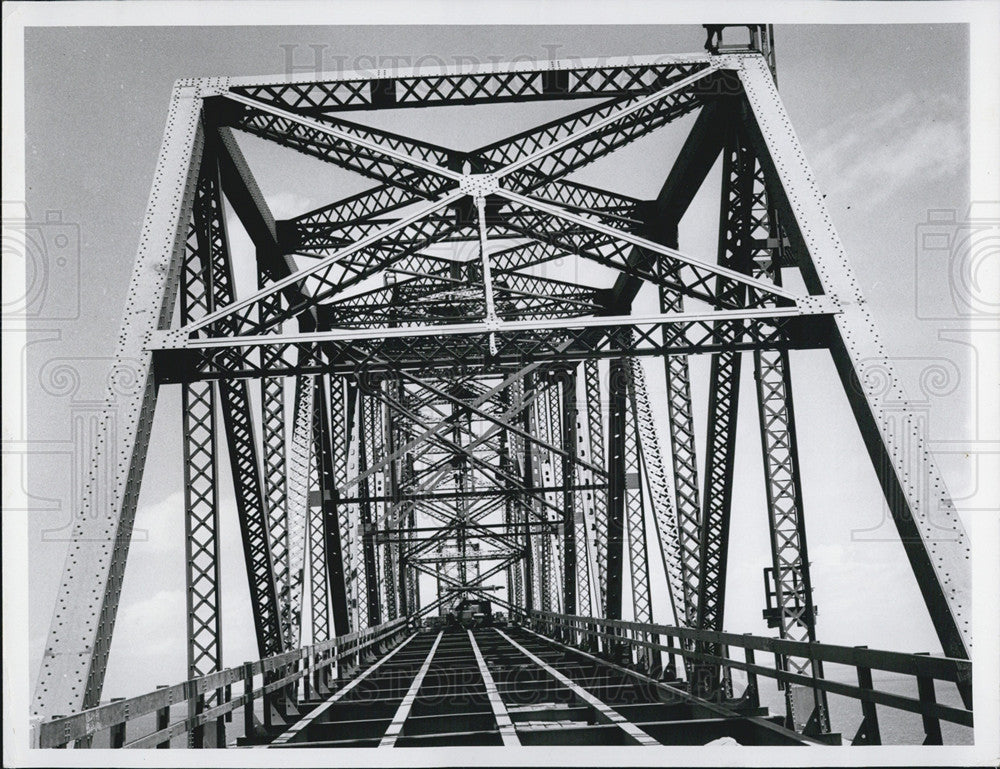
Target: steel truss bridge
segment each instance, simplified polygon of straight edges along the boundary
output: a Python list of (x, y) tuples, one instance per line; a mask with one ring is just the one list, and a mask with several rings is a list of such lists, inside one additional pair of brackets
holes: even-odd
[[(942, 742), (941, 720), (972, 727), (968, 541), (911, 413), (883, 405), (906, 400), (777, 92), (771, 29), (757, 26), (743, 44), (710, 47), (708, 54), (266, 78), (210, 78), (179, 81), (173, 95), (118, 344), (118, 372), (131, 371), (133, 388), (113, 388), (69, 552), (33, 704), (35, 743), (42, 747), (280, 747), (605, 744), (880, 744), (878, 705), (921, 718), (927, 744)], [(789, 354), (805, 348), (829, 351), (945, 655), (934, 657), (819, 644), (807, 552)], [(103, 705), (101, 695), (158, 392), (167, 386), (182, 391), (188, 681)], [(762, 453), (771, 551), (764, 613), (777, 638), (725, 632), (726, 582), (741, 377), (753, 377)], [(567, 102), (561, 117), (471, 151), (436, 145), (361, 123), (373, 111), (535, 102)], [(281, 145), (371, 180), (368, 189), (291, 219), (275, 220), (237, 135)], [(227, 668), (221, 657), (219, 483), (226, 473), (234, 486), (259, 660)], [(576, 182), (573, 173), (690, 114), (693, 124), (656, 198), (642, 199)], [(681, 251), (677, 229), (697, 192), (718, 164), (722, 174), (717, 257)], [(487, 599), (505, 615), (490, 627), (428, 621), (464, 597)], [(709, 356), (706, 435), (696, 435), (690, 359)], [(845, 740), (830, 717), (828, 694), (855, 698), (862, 726)], [(254, 245), (249, 255), (230, 251), (226, 211), (237, 217)], [(880, 689), (876, 670), (915, 680), (916, 698)], [(760, 705), (760, 679), (776, 681), (786, 700), (781, 714)], [(666, 403), (651, 397), (647, 371), (665, 376)], [(850, 667), (857, 683), (825, 675), (824, 664)], [(873, 361), (888, 381), (865, 376)], [(656, 312), (632, 311), (646, 296)]]

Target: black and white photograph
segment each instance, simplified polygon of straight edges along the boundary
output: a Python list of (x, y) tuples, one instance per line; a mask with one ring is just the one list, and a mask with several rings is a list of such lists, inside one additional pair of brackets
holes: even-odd
[(1000, 1), (940, 2), (333, 2), (14, 2), (3, 4), (3, 746), (4, 766), (994, 766), (1000, 757)]

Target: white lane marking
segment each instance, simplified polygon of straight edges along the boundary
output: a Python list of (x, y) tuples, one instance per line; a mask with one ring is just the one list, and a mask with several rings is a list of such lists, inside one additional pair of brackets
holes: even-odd
[(596, 709), (608, 723), (612, 723), (618, 726), (640, 745), (645, 746), (660, 746), (661, 744), (648, 734), (622, 716), (605, 703), (584, 689), (512, 639), (498, 628), (493, 629), (519, 651), (530, 659), (571, 691), (574, 695)]
[(408, 716), (419, 689), (428, 671), (435, 653), (443, 634), (443, 629), (438, 634), (425, 660), (404, 697), (378, 747), (394, 747), (397, 739)]
[(398, 646), (356, 678), (343, 687), (322, 704), (315, 709), (306, 717), (299, 721), (269, 744), (261, 747), (270, 747), (287, 743), (301, 731), (343, 697), (356, 687), (359, 683), (385, 663), (412, 640), (418, 633), (414, 633)]
[(472, 630), (467, 628), (468, 636), (484, 683), (493, 714), (499, 728), (504, 746), (520, 746), (520, 741), (516, 734), (516, 731), (489, 670), (474, 637)]

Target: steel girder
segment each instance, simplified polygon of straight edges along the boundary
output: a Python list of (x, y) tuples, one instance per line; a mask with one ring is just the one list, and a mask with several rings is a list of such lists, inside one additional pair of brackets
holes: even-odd
[(298, 647), (302, 639), (304, 574), (307, 539), (307, 521), (310, 487), (310, 463), (313, 444), (313, 400), (315, 388), (312, 377), (303, 376), (295, 378), (294, 391), (293, 430), (289, 448), (287, 468), (287, 538), (289, 595), (293, 648)]
[[(287, 474), (286, 459), (284, 377), (265, 377), (261, 380), (261, 418), (264, 506), (266, 511), (268, 532), (275, 586), (277, 591), (282, 634), (286, 648), (295, 648), (297, 629), (293, 626), (288, 544), (288, 519), (286, 485)], [(264, 367), (269, 367), (268, 361), (264, 359)]]
[(684, 615), (682, 562), (679, 544), (678, 519), (673, 507), (655, 426), (654, 413), (650, 404), (646, 383), (645, 372), (639, 360), (630, 359), (630, 405), (634, 416), (639, 464), (644, 472), (645, 488), (654, 518), (656, 532), (670, 600), (671, 610), (675, 623), (683, 624)]
[[(908, 413), (902, 431), (888, 415), (881, 399), (888, 398), (898, 403), (906, 400), (891, 360), (887, 356), (839, 238), (830, 222), (829, 214), (782, 105), (766, 63), (760, 56), (743, 61), (740, 74), (749, 107), (745, 124), (764, 169), (770, 200), (777, 210), (810, 293), (831, 295), (843, 301), (843, 311), (829, 323), (831, 354), (920, 589), (945, 654), (968, 659), (971, 628), (969, 617), (971, 598), (968, 537), (919, 429)], [(908, 467), (898, 444), (903, 440), (913, 440), (923, 463), (919, 469)], [(864, 366), (877, 365), (889, 373), (888, 392), (882, 395), (879, 384), (864, 375)]]
[(605, 604), (604, 617), (611, 619), (622, 619), (622, 583), (623, 551), (625, 540), (627, 482), (626, 459), (627, 401), (627, 370), (625, 361), (620, 358), (612, 359), (609, 369), (609, 415), (607, 465), (609, 473), (607, 527), (605, 565)]
[[(312, 446), (309, 457), (308, 550), (311, 634), (314, 643), (333, 637), (330, 621), (330, 594), (327, 571), (322, 475), (322, 447), (319, 442), (322, 435), (321, 402), (325, 395), (321, 377), (314, 377), (312, 381), (313, 393), (311, 415), (311, 438)], [(334, 410), (335, 415), (343, 412)]]
[(625, 433), (624, 447), (625, 493), (626, 510), (625, 519), (629, 571), (631, 579), (632, 614), (635, 621), (646, 622), (639, 617), (649, 617), (652, 621), (652, 610), (646, 530), (646, 506), (642, 490), (641, 450), (635, 409), (634, 386), (635, 377), (632, 359), (624, 359), (622, 371), (627, 395), (623, 428)]
[[(824, 300), (818, 300), (814, 309), (780, 310), (739, 310), (730, 314), (714, 313), (655, 316), (647, 321), (640, 318), (598, 318), (571, 321), (560, 320), (558, 326), (540, 320), (529, 324), (501, 323), (499, 329), (489, 330), (480, 325), (430, 327), (394, 335), (390, 330), (360, 331), (350, 340), (344, 331), (274, 337), (270, 339), (245, 338), (192, 340), (175, 345), (169, 342), (157, 342), (157, 372), (167, 384), (193, 379), (254, 378), (276, 373), (303, 374), (331, 371), (345, 375), (362, 367), (375, 372), (422, 369), (435, 365), (445, 368), (483, 367), (484, 373), (514, 370), (525, 359), (540, 363), (580, 360), (591, 357), (610, 358), (620, 355), (672, 355), (724, 351), (751, 351), (760, 347), (795, 349), (822, 347), (823, 337), (805, 323), (830, 315)], [(281, 354), (268, 357), (276, 369), (264, 369), (261, 357), (265, 346)], [(742, 318), (746, 322), (718, 327), (712, 316)], [(495, 339), (496, 355), (490, 351), (490, 335)]]
[[(365, 601), (368, 626), (375, 626), (381, 623), (381, 606), (379, 597), (377, 556), (375, 542), (375, 529), (377, 524), (373, 513), (369, 478), (365, 477), (359, 489), (363, 556), (365, 581)], [(356, 393), (358, 414), (357, 429), (359, 452), (359, 472), (364, 473), (368, 468), (368, 457), (371, 450), (368, 438), (370, 431), (370, 412), (372, 405), (369, 399)]]
[[(263, 657), (283, 651), (288, 640), (283, 631), (282, 610), (275, 578), (268, 531), (268, 512), (263, 494), (260, 465), (255, 438), (248, 382), (233, 380), (219, 383), (220, 398), (242, 537), (258, 646)], [(232, 270), (223, 211), (218, 163), (213, 143), (208, 143), (194, 206), (194, 221), (201, 247), (209, 262), (212, 305), (217, 307), (232, 301), (234, 295)]]
[(349, 608), (344, 565), (344, 543), (342, 542), (335, 473), (334, 438), (335, 421), (329, 396), (321, 389), (318, 394), (319, 427), (316, 441), (321, 494), (322, 524), (327, 577), (334, 634), (338, 636), (350, 632)]
[[(699, 568), (698, 628), (721, 630), (724, 617), (726, 575), (735, 455), (737, 414), (741, 361), (740, 352), (729, 351), (712, 355), (709, 392), (707, 449), (701, 530)], [(733, 130), (724, 150), (721, 213), (719, 232), (719, 262), (740, 271), (750, 272), (750, 253), (749, 246), (753, 176), (753, 159)], [(720, 279), (716, 290), (738, 302), (746, 289), (737, 282)], [(725, 322), (716, 327), (724, 334)]]
[[(114, 442), (119, 460), (108, 521), (83, 519), (77, 527), (36, 697), (36, 712), (71, 711), (99, 696), (157, 384), (184, 383), (191, 486), (207, 475), (211, 380), (216, 379), (233, 468), (260, 653), (292, 643), (293, 588), (283, 600), (273, 581), (293, 583), (296, 571), (291, 516), (281, 537), (281, 495), (291, 508), (310, 454), (306, 414), (314, 414), (316, 499), (309, 516), (310, 584), (329, 587), (337, 633), (349, 627), (347, 588), (352, 557), (369, 591), (358, 607), (358, 627), (418, 604), (412, 554), (425, 544), (411, 537), (423, 516), (444, 523), (430, 548), (453, 536), (457, 510), (467, 515), (465, 559), (515, 552), (493, 569), (513, 568), (512, 591), (523, 575), (523, 605), (556, 608), (584, 602), (579, 558), (589, 530), (594, 542), (597, 591), (606, 616), (621, 616), (625, 534), (641, 573), (646, 559), (633, 500), (645, 487), (661, 537), (672, 530), (644, 387), (615, 384), (637, 370), (636, 354), (666, 356), (679, 537), (684, 618), (699, 624), (721, 623), (735, 412), (734, 372), (742, 349), (755, 352), (773, 531), (803, 530), (786, 478), (796, 478), (787, 349), (830, 347), (944, 648), (957, 657), (967, 653), (967, 542), (949, 501), (933, 509), (893, 451), (898, 439), (860, 370), (864, 357), (885, 358), (761, 56), (742, 55), (459, 70), (340, 75), (319, 81), (211, 79), (177, 87), (156, 181), (182, 196), (152, 195), (139, 256), (119, 353), (140, 362), (139, 389), (122, 401), (127, 427)], [(779, 213), (812, 297), (795, 297), (772, 275), (734, 262), (746, 247), (745, 187), (724, 202), (725, 243), (718, 264), (676, 251), (676, 225), (735, 122), (755, 146), (771, 203)], [(612, 99), (473, 152), (457, 152), (353, 123), (332, 113), (356, 109), (599, 96)], [(375, 179), (379, 186), (287, 222), (274, 222), (234, 138), (235, 126)], [(698, 107), (696, 126), (656, 201), (641, 201), (565, 179), (569, 173)], [(359, 396), (352, 382), (340, 414), (324, 387), (309, 409), (304, 378), (368, 374), (433, 369), (440, 382), (462, 382), (474, 395), (451, 437), (434, 432), (453, 402), (404, 384)], [(212, 190), (195, 209), (195, 225), (210, 236), (212, 306), (169, 329), (176, 278), (199, 167)], [(704, 523), (700, 519), (686, 354), (714, 353)], [(232, 295), (219, 186), (253, 240), (264, 287), (239, 301)], [(589, 451), (564, 452), (579, 439), (567, 396), (546, 387), (546, 363), (555, 368), (583, 361)], [(532, 277), (525, 271), (568, 255), (606, 265), (620, 276), (611, 289)], [(450, 262), (426, 251), (431, 244), (476, 238), (472, 199), (481, 201), (482, 241), (506, 241), (479, 270), (477, 259)], [(275, 405), (286, 376), (297, 376), (293, 448), (286, 459)], [(457, 451), (470, 468), (452, 496), (417, 498), (444, 477), (445, 461)], [(263, 475), (259, 471), (247, 379), (263, 378)], [(659, 290), (662, 316), (643, 320), (628, 313), (640, 285)], [(608, 453), (604, 456), (598, 358), (611, 359)], [(497, 396), (486, 383), (500, 376), (513, 404), (498, 407), (502, 422), (522, 421), (521, 434), (499, 422), (484, 430)], [(743, 143), (726, 160), (726, 180), (745, 181)], [(594, 490), (581, 541), (577, 485)], [(554, 506), (563, 525), (561, 541), (546, 524), (533, 536), (528, 525), (549, 520)], [(446, 591), (483, 590), (445, 572), (440, 581)], [(202, 103), (212, 152), (200, 164)], [(324, 633), (323, 609), (314, 596), (313, 636)], [(83, 629), (78, 643), (58, 631), (64, 621)], [(372, 290), (366, 282), (386, 271), (394, 285)], [(492, 291), (498, 317), (480, 320)], [(788, 629), (809, 619), (787, 607)], [(81, 588), (83, 574), (99, 576), (97, 590)], [(502, 535), (483, 521), (502, 514)], [(209, 500), (191, 498), (188, 507), (211, 509)], [(483, 494), (507, 483), (518, 493)], [(677, 568), (667, 574), (677, 603)], [(417, 311), (419, 302), (440, 302), (438, 309)], [(355, 477), (359, 502), (345, 497)], [(291, 255), (311, 252), (305, 269)], [(684, 310), (689, 298), (711, 309)], [(797, 569), (806, 568), (803, 537)], [(944, 489), (931, 466), (932, 485)]]
[[(143, 222), (140, 244), (115, 355), (117, 375), (134, 374), (135, 387), (122, 389), (109, 379), (108, 403), (101, 420), (109, 439), (104, 448), (115, 455), (111, 488), (100, 487), (96, 467), (90, 470), (81, 508), (73, 522), (70, 544), (32, 704), (34, 718), (74, 712), (99, 703), (111, 643), (158, 388), (151, 367), (151, 354), (143, 340), (148, 332), (168, 326), (172, 317), (204, 137), (200, 120), (200, 93), (197, 87), (177, 85), (172, 93), (165, 136), (154, 175), (155, 184)], [(159, 194), (158, 189), (170, 189), (171, 195)]]
[(595, 577), (597, 589), (595, 598), (601, 611), (605, 611), (608, 604), (607, 587), (608, 582), (607, 549), (610, 474), (612, 470), (607, 462), (603, 413), (603, 401), (600, 372), (597, 360), (584, 361), (584, 390), (587, 407), (587, 428), (591, 460), (594, 464), (608, 470), (609, 486), (594, 489), (592, 514), (588, 523), (593, 543), (594, 558), (596, 563)]
[(682, 77), (707, 66), (712, 57), (697, 55), (629, 57), (547, 62), (543, 67), (533, 62), (436, 68), (398, 69), (388, 72), (347, 72), (325, 73), (311, 77), (247, 77), (226, 79), (226, 86), (235, 92), (308, 114), (370, 109), (517, 102), (540, 100), (631, 96), (648, 93), (672, 79)]
[[(187, 668), (189, 677), (201, 676), (222, 669), (221, 608), (218, 535), (219, 529), (216, 448), (216, 386), (209, 381), (182, 385), (182, 426), (184, 461), (185, 536), (187, 623)], [(212, 310), (210, 253), (193, 220), (190, 225), (185, 260), (181, 276), (180, 313), (182, 323)]]

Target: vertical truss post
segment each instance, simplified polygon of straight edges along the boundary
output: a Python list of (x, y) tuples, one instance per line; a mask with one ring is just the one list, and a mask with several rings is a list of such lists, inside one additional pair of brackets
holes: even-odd
[[(291, 591), (288, 557), (288, 521), (287, 517), (285, 416), (284, 377), (264, 377), (261, 381), (261, 422), (264, 494), (275, 584), (278, 596), (281, 628), (286, 648), (295, 648), (295, 633), (292, 622)], [(264, 367), (273, 367), (273, 352), (266, 348), (262, 354)]]
[[(646, 532), (645, 503), (642, 487), (643, 468), (641, 464), (641, 453), (634, 393), (635, 370), (640, 364), (633, 358), (623, 360), (627, 391), (626, 409), (631, 412), (625, 419), (625, 465), (626, 501), (625, 524), (627, 540), (628, 563), (631, 582), (632, 614), (634, 621), (647, 624), (652, 623), (652, 612), (647, 541)], [(653, 664), (653, 654), (651, 649), (637, 650), (637, 661), (644, 660), (648, 670)], [(644, 635), (644, 640), (652, 640)]]
[[(729, 531), (731, 511), (741, 363), (742, 355), (736, 350), (712, 355), (711, 366), (705, 472), (704, 508), (701, 528), (698, 612), (698, 628), (721, 632), (724, 618)], [(749, 272), (750, 209), (753, 189), (753, 159), (738, 140), (735, 128), (731, 128), (725, 145), (723, 159), (723, 181), (719, 235), (719, 265), (742, 272)], [(725, 300), (740, 306), (746, 299), (745, 285), (722, 277), (717, 280), (716, 293)], [(703, 670), (701, 683), (713, 693), (718, 686), (719, 667), (712, 665)], [(727, 677), (723, 682), (723, 694), (731, 696), (731, 685)], [(710, 653), (717, 654), (722, 651), (716, 645), (706, 645)], [(719, 330), (724, 331), (725, 323), (719, 323)]]
[(320, 398), (320, 431), (317, 441), (320, 460), (321, 494), (323, 510), (323, 525), (327, 575), (332, 611), (334, 634), (338, 636), (349, 632), (349, 625), (347, 595), (338, 509), (340, 491), (335, 484), (334, 470), (331, 406), (326, 393), (321, 393), (324, 397)]
[[(379, 523), (384, 517), (380, 514), (383, 509), (388, 513), (384, 516), (386, 536), (390, 534), (395, 522), (393, 516), (395, 512), (386, 502), (386, 479), (389, 473), (383, 468), (373, 474), (375, 492), (372, 504), (372, 533), (375, 544), (376, 561), (379, 565), (383, 590), (377, 591), (380, 604), (380, 617), (387, 621), (396, 619), (396, 573), (393, 555), (393, 545), (388, 539), (380, 544)], [(366, 396), (368, 420), (363, 423), (363, 439), (367, 447), (369, 461), (373, 463), (381, 463), (386, 454), (385, 446), (387, 421), (386, 416), (387, 409), (381, 397)], [(371, 388), (384, 398), (383, 391), (386, 383), (380, 379), (371, 383)]]
[(630, 393), (630, 401), (635, 419), (640, 461), (653, 514), (670, 602), (671, 613), (676, 624), (683, 624), (684, 614), (683, 593), (684, 587), (679, 542), (678, 525), (671, 501), (652, 409), (647, 390), (645, 372), (639, 361), (630, 358), (632, 387)]
[[(387, 520), (387, 528), (391, 538), (386, 548), (393, 554), (392, 562), (395, 567), (395, 580), (397, 584), (398, 616), (407, 616), (407, 578), (406, 565), (402, 557), (404, 535), (408, 530), (408, 509), (403, 497), (405, 490), (405, 457), (391, 461), (389, 468), (389, 493), (391, 507)], [(386, 419), (386, 455), (395, 456), (396, 448), (400, 444), (401, 420), (390, 410)], [(389, 390), (388, 395), (399, 404), (405, 405), (405, 389), (399, 380), (388, 380), (385, 385)]]
[(603, 415), (604, 406), (598, 361), (590, 358), (584, 362), (584, 387), (587, 412), (587, 426), (591, 463), (609, 473), (608, 481), (592, 491), (593, 497), (593, 520), (588, 523), (593, 536), (595, 560), (597, 568), (595, 574), (597, 589), (595, 600), (601, 613), (607, 610), (607, 543), (610, 475), (611, 471), (606, 459), (604, 422)]
[(203, 676), (221, 669), (221, 618), (220, 571), (218, 532), (218, 498), (216, 482), (215, 434), (216, 426), (214, 389), (211, 382), (185, 384), (182, 389), (184, 443), (185, 551), (186, 562), (187, 636), (187, 662), (189, 678)]
[(295, 378), (292, 439), (289, 446), (287, 491), (288, 529), (287, 533), (289, 598), (292, 632), (292, 648), (298, 648), (302, 639), (304, 569), (309, 490), (310, 455), (312, 450), (314, 385), (312, 376), (300, 375)]
[[(773, 577), (777, 616), (768, 616), (768, 625), (778, 625), (781, 637), (799, 641), (816, 641), (816, 613), (813, 603), (794, 415), (789, 357), (786, 350), (755, 350), (754, 367), (767, 503)], [(777, 212), (769, 203), (763, 167), (755, 161), (752, 215), (753, 277), (781, 285), (781, 266), (788, 260)], [(825, 691), (792, 684), (785, 688), (787, 720), (791, 728), (827, 733), (831, 730)], [(784, 661), (787, 669), (794, 673), (823, 677), (822, 663), (811, 659), (785, 656)], [(806, 698), (810, 700), (804, 713), (801, 701)]]
[[(563, 582), (560, 576), (562, 569), (562, 543), (559, 533), (563, 526), (564, 519), (545, 533), (543, 540), (546, 573), (548, 578), (545, 584), (546, 588), (548, 611), (562, 612)], [(560, 418), (559, 395), (554, 372), (549, 372), (545, 386), (536, 402), (538, 407), (538, 432), (544, 441), (551, 446), (558, 444), (560, 439)], [(555, 454), (547, 449), (542, 449), (543, 460), (540, 465), (540, 480), (543, 487), (556, 490), (562, 484), (561, 467), (556, 461)], [(544, 492), (548, 503), (558, 511), (562, 499), (556, 491)]]
[(561, 476), (563, 487), (563, 579), (564, 585), (563, 612), (570, 615), (577, 614), (577, 544), (576, 540), (577, 526), (577, 508), (573, 486), (575, 482), (575, 461), (577, 446), (577, 424), (578, 414), (576, 398), (577, 386), (576, 367), (568, 367), (559, 372), (562, 402), (562, 433), (561, 438), (562, 448), (565, 453), (562, 458)]
[[(534, 539), (531, 534), (534, 487), (533, 448), (527, 440), (521, 442), (523, 449), (523, 473), (525, 494), (521, 498), (522, 502), (524, 529), (523, 545), (524, 549), (525, 595), (525, 609), (530, 614), (535, 608), (534, 596), (537, 579), (534, 567)], [(534, 377), (529, 373), (524, 376), (521, 389), (522, 419), (522, 428), (525, 433), (532, 434), (532, 408), (523, 406), (534, 394)]]
[(348, 625), (352, 631), (358, 629), (351, 610), (354, 600), (355, 585), (353, 585), (354, 565), (353, 545), (355, 536), (353, 531), (351, 513), (355, 507), (342, 499), (344, 486), (347, 482), (348, 470), (348, 459), (351, 447), (351, 430), (354, 420), (354, 414), (344, 390), (344, 379), (331, 374), (327, 378), (330, 396), (331, 457), (333, 461), (333, 477), (334, 487), (337, 491), (337, 529), (340, 535), (340, 555), (344, 570), (344, 588), (348, 609)]
[[(218, 494), (217, 486), (215, 389), (211, 382), (193, 382), (182, 384), (182, 425), (185, 515), (185, 554), (187, 629), (187, 677), (196, 678), (222, 669), (222, 647)], [(192, 222), (188, 242), (188, 255), (183, 269), (180, 312), (182, 323), (197, 318), (213, 309), (212, 278), (210, 246)], [(215, 746), (216, 730), (200, 728), (189, 733), (188, 747)], [(191, 699), (189, 715), (195, 715), (196, 701)], [(210, 182), (203, 180), (198, 189)]]
[(627, 378), (626, 361), (617, 357), (611, 361), (609, 368), (609, 418), (607, 464), (609, 475), (606, 553), (606, 605), (604, 616), (609, 619), (622, 620), (622, 575), (627, 489), (626, 459), (627, 403)]
[[(365, 581), (366, 611), (369, 626), (375, 626), (381, 623), (381, 611), (376, 560), (375, 533), (370, 495), (369, 478), (365, 477), (360, 483), (359, 489)], [(358, 392), (355, 386), (349, 383), (349, 403), (356, 398), (358, 410), (358, 429), (357, 429), (359, 457), (358, 461), (359, 473), (364, 474), (369, 468), (368, 456), (369, 448), (366, 426), (369, 422), (369, 412), (373, 404)], [(351, 397), (352, 390), (357, 394)]]
[[(193, 382), (182, 385), (182, 427), (185, 513), (185, 548), (187, 623), (187, 668), (189, 679), (221, 670), (221, 612), (219, 545), (218, 541), (219, 523), (216, 448), (216, 402), (214, 385), (210, 382)], [(200, 317), (213, 310), (209, 246), (192, 222), (189, 232), (187, 254), (181, 276), (180, 315), (182, 324)]]
[[(322, 445), (322, 406), (324, 391), (322, 377), (317, 376), (312, 381), (313, 393), (311, 414), (312, 426), (310, 437), (312, 444), (309, 468), (308, 547), (311, 634), (312, 642), (316, 643), (332, 638), (330, 624), (330, 597), (327, 570), (325, 530), (323, 520), (324, 506), (323, 502)], [(338, 413), (333, 406), (334, 416)]]
[[(400, 545), (400, 560), (405, 571), (407, 603), (407, 613), (413, 616), (420, 608), (419, 581), (418, 573), (411, 563), (404, 561), (402, 554), (404, 546)], [(408, 500), (404, 502), (405, 538), (405, 549), (409, 550), (415, 538), (414, 529), (416, 525), (416, 505), (412, 500)], [(416, 474), (413, 454), (407, 453), (403, 460), (403, 468), (402, 479), (404, 490), (410, 491), (414, 488), (416, 481)], [(405, 440), (407, 436), (404, 432), (401, 436), (401, 440)]]
[[(590, 523), (594, 517), (594, 487), (597, 481), (592, 469), (581, 464), (576, 464), (571, 470), (569, 477), (582, 488), (574, 496), (574, 528), (577, 600), (576, 613), (582, 616), (593, 616), (592, 589), (591, 580), (595, 570), (593, 566), (594, 551)], [(586, 401), (585, 384), (575, 368), (574, 373), (574, 394), (576, 401), (574, 428), (574, 450), (580, 459), (588, 463), (591, 459), (587, 425), (584, 416), (588, 410)], [(579, 406), (579, 397), (582, 390), (584, 394), (584, 409), (582, 414)]]
[[(281, 614), (268, 533), (268, 516), (261, 483), (260, 466), (254, 433), (249, 386), (246, 380), (219, 380), (219, 391), (240, 523), (259, 653), (264, 657), (280, 653), (285, 648), (286, 638), (282, 629)], [(194, 209), (194, 219), (199, 239), (204, 237), (210, 256), (212, 274), (210, 284), (212, 288), (214, 306), (225, 306), (234, 300), (235, 296), (221, 192), (217, 157), (213, 151), (203, 162), (202, 177)]]
[[(349, 379), (330, 376), (331, 398), (331, 409), (336, 419), (337, 428), (334, 435), (335, 478), (339, 489), (346, 490), (347, 480), (360, 474), (360, 419), (357, 391)], [(367, 593), (368, 583), (366, 564), (364, 532), (360, 505), (353, 502), (343, 504), (340, 510), (340, 529), (345, 548), (345, 571), (352, 632), (369, 626)], [(363, 486), (359, 485), (357, 495), (361, 496)]]

